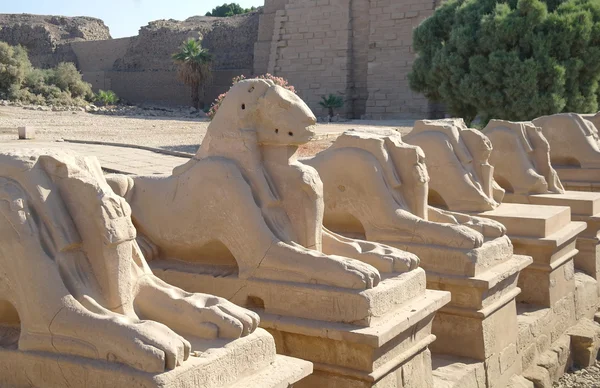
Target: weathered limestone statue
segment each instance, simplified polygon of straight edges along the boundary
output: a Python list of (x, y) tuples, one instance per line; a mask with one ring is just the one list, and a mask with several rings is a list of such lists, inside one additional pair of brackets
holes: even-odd
[[(323, 213), (322, 186), (317, 173), (309, 167), (298, 162), (295, 153), (298, 146), (310, 140), (315, 135), (311, 128), (317, 121), (306, 105), (294, 93), (289, 93), (267, 81), (248, 81), (234, 85), (210, 126), (197, 155), (189, 162), (175, 169), (172, 176), (164, 177), (138, 177), (121, 182), (121, 187), (133, 210), (134, 221), (143, 236), (160, 250), (160, 256), (208, 264), (215, 256), (215, 249), (225, 248), (235, 260), (240, 278), (256, 278), (320, 284), (360, 289), (372, 288), (380, 282), (380, 272), (404, 272), (418, 267), (418, 258), (411, 254), (366, 241), (351, 241), (324, 229), (321, 222)], [(216, 264), (222, 266), (228, 263), (219, 260)]]
[[(491, 200), (491, 195), (488, 200), (464, 210), (502, 222), (506, 227), (516, 253), (532, 256), (534, 263), (522, 271), (518, 284), (522, 292), (517, 296), (519, 316), (519, 352), (526, 375), (534, 379), (535, 374), (551, 374), (550, 379), (557, 378), (556, 370), (563, 370), (568, 359), (567, 354), (559, 359), (558, 366), (536, 365), (538, 359), (545, 359), (544, 351), (552, 356), (552, 347), (570, 349), (567, 329), (577, 323), (575, 270), (573, 258), (577, 254), (576, 241), (586, 228), (585, 222), (571, 221), (570, 208), (563, 206), (503, 203), (492, 210), (480, 212)], [(514, 145), (526, 135), (531, 149), (538, 149), (527, 154), (515, 155), (521, 149), (526, 150), (527, 144), (512, 149), (512, 155), (492, 154), (492, 142), (481, 133), (478, 142), (470, 143), (465, 136), (464, 142), (475, 166), (493, 163), (493, 159), (502, 159), (498, 174), (493, 167), (487, 171), (488, 177), (481, 177), (479, 182), (482, 186), (494, 175), (499, 177), (507, 190), (535, 191), (562, 190), (548, 164), (544, 166), (545, 150), (539, 134), (528, 125), (516, 123), (501, 136), (512, 138)], [(454, 154), (453, 141), (447, 135), (448, 120), (417, 123), (419, 130), (416, 135), (410, 134), (404, 138), (407, 142), (421, 146), (429, 157), (427, 163), (430, 170), (439, 170), (432, 174), (443, 180), (435, 184), (432, 177), (431, 185), (440, 189), (440, 203), (452, 210), (457, 199), (441, 188), (448, 184), (461, 185), (455, 192), (463, 193), (473, 188), (459, 181), (452, 181), (447, 178), (461, 163), (461, 154)], [(461, 124), (455, 126), (455, 133), (471, 136), (474, 130), (469, 130)], [(493, 122), (488, 129), (495, 137), (500, 137), (498, 122)], [(536, 167), (536, 172), (528, 171), (533, 165), (545, 167)], [(511, 174), (515, 177), (511, 182), (508, 169), (514, 169)], [(447, 147), (447, 152), (439, 152), (442, 147)], [(474, 178), (479, 174), (471, 174)]]
[(565, 191), (556, 172), (552, 167), (550, 161), (550, 147), (540, 129), (530, 122), (513, 122), (502, 120), (491, 120), (483, 131), (492, 144), (493, 150), (489, 159), (494, 168), (494, 179), (507, 193), (523, 195), (553, 193), (562, 195)]
[(550, 159), (562, 182), (568, 190), (589, 191), (600, 191), (600, 139), (596, 125), (600, 120), (599, 115), (581, 115), (573, 113), (562, 113), (533, 119), (534, 126), (540, 127), (550, 146)]
[(428, 205), (429, 177), (424, 154), (420, 148), (404, 143), (397, 132), (376, 133), (349, 131), (339, 137), (330, 148), (314, 157), (302, 161), (317, 169), (325, 184), (325, 224), (347, 234), (363, 235), (370, 241), (401, 241), (409, 243), (417, 241), (420, 245), (429, 244), (467, 249), (480, 248), (486, 237), (495, 238), (505, 234), (505, 228), (497, 222), (439, 209)]
[[(437, 313), (433, 325), (433, 332), (437, 338), (431, 349), (442, 364), (443, 355), (459, 356), (477, 360), (474, 364), (460, 366), (461, 373), (452, 373), (440, 367), (433, 375), (441, 379), (450, 379), (454, 386), (486, 385), (490, 387), (507, 386), (510, 379), (521, 372), (521, 363), (516, 354), (517, 329), (515, 296), (518, 292), (517, 281), (521, 269), (531, 263), (531, 258), (513, 255), (512, 245), (506, 236), (504, 227), (498, 222), (429, 206), (427, 196), (429, 191), (428, 160), (420, 147), (404, 143), (399, 133), (392, 131), (348, 131), (339, 137), (330, 148), (303, 162), (316, 168), (323, 181), (325, 196), (325, 225), (331, 230), (348, 235), (364, 236), (369, 240), (381, 242), (415, 253), (421, 258), (421, 265), (427, 272), (427, 287), (435, 289), (452, 291), (452, 302)], [(467, 177), (462, 181), (481, 192), (471, 198), (485, 197), (484, 191), (491, 192), (491, 185), (486, 187)], [(484, 208), (491, 208), (497, 204), (493, 199), (488, 199)], [(483, 381), (475, 376), (485, 376)]]
[[(28, 386), (58, 387), (71, 386), (135, 386), (194, 387), (198, 384), (209, 387), (232, 386), (240, 376), (245, 377), (275, 361), (273, 339), (261, 329), (255, 333), (259, 320), (256, 314), (215, 296), (189, 293), (166, 283), (152, 274), (135, 240), (136, 231), (131, 221), (129, 205), (109, 187), (96, 160), (61, 152), (38, 150), (23, 150), (0, 154), (0, 358), (0, 386)], [(290, 374), (278, 360), (282, 371), (279, 382), (294, 382), (310, 372), (310, 366), (287, 360), (296, 369)], [(216, 348), (209, 356), (196, 357), (195, 351)], [(249, 337), (229, 344), (229, 350), (222, 348), (226, 339), (236, 339), (242, 336)], [(200, 349), (188, 339), (205, 338)], [(228, 367), (218, 366), (227, 360), (234, 363)], [(247, 357), (257, 360), (245, 364)], [(264, 386), (276, 383), (276, 378)]]
[[(232, 86), (211, 124), (196, 156), (186, 164), (175, 169), (170, 177), (132, 177), (115, 176), (110, 179), (115, 190), (126, 197), (132, 208), (133, 218), (152, 268), (160, 277), (189, 291), (210, 292), (260, 311), (262, 326), (271, 330), (284, 353), (319, 362), (316, 373), (305, 381), (308, 387), (370, 387), (380, 383), (399, 388), (412, 372), (419, 376), (417, 387), (431, 386), (431, 362), (427, 346), (434, 338), (430, 333), (434, 313), (449, 300), (449, 293), (425, 290), (425, 277), (417, 256), (382, 244), (344, 237), (323, 227), (323, 185), (316, 171), (297, 160), (297, 147), (313, 138), (314, 114), (296, 95), (268, 81), (248, 80)], [(392, 341), (402, 343), (411, 354), (390, 367), (381, 365), (378, 360), (394, 350), (383, 346)], [(463, 237), (471, 246), (482, 243), (478, 234)]]
[[(597, 253), (599, 244), (598, 233), (600, 229), (600, 193), (576, 191), (565, 191), (557, 174), (550, 162), (550, 147), (540, 128), (529, 122), (513, 122), (501, 120), (492, 120), (482, 132), (492, 141), (493, 149), (490, 160), (494, 166), (494, 178), (506, 191), (504, 202), (544, 205), (569, 206), (573, 220), (587, 222), (587, 229), (577, 237), (576, 247), (578, 252), (574, 260), (576, 269), (583, 271), (575, 274), (578, 314), (592, 318), (597, 309), (598, 301), (598, 284), (600, 280), (600, 257)], [(589, 295), (579, 295), (589, 289)]]
[[(436, 155), (427, 159), (431, 180), (429, 185), (430, 195), (430, 203), (435, 206), (440, 206), (457, 211), (483, 211), (495, 209), (503, 199), (504, 191), (493, 181), (493, 168), (489, 162), (491, 148), (486, 138), (478, 131), (467, 127), (462, 119), (445, 119), (441, 120), (421, 120), (416, 122), (413, 130), (403, 138), (407, 143), (418, 145), (425, 150), (426, 155)], [(439, 164), (456, 159), (459, 163)], [(431, 127), (435, 127), (436, 131), (431, 131)]]

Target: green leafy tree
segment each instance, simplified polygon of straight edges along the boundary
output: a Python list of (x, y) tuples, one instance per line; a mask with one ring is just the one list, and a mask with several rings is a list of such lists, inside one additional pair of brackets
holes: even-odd
[(192, 106), (200, 110), (200, 100), (199, 89), (212, 80), (212, 68), (213, 57), (211, 53), (206, 49), (202, 47), (202, 40), (190, 38), (181, 45), (180, 51), (173, 54), (172, 59), (179, 65), (178, 73), (179, 77), (183, 82), (191, 87), (191, 92)]
[(32, 67), (25, 49), (21, 46), (11, 46), (4, 42), (0, 42), (0, 97), (5, 98), (11, 97), (10, 95), (19, 90), (22, 84), (25, 80)]
[(239, 4), (235, 3), (224, 3), (223, 5), (215, 7), (211, 12), (206, 13), (206, 16), (221, 17), (228, 17), (241, 14), (247, 13), (256, 10), (256, 7), (247, 8), (247, 9), (242, 8)]
[(600, 0), (450, 0), (436, 10), (434, 14), (415, 29), (413, 43), (417, 55), (409, 78), (411, 88), (432, 100), (444, 102), (451, 114), (462, 117), (470, 123), (478, 114), (484, 121), (494, 118), (514, 120), (528, 120), (542, 115), (570, 111), (583, 113), (597, 111), (600, 73)]
[(344, 107), (344, 101), (343, 97), (334, 94), (330, 94), (327, 96), (322, 96), (321, 100), (319, 103), (320, 105), (328, 110), (329, 120), (334, 116), (334, 110)]

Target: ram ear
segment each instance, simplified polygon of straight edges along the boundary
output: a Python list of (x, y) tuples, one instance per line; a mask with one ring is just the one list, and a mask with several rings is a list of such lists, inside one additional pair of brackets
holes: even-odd
[(237, 110), (238, 112), (238, 116), (245, 125), (246, 121), (254, 115), (259, 105), (260, 100), (264, 97), (270, 88), (274, 86), (273, 82), (269, 80), (255, 79), (242, 81), (244, 87), (240, 88), (240, 93)]

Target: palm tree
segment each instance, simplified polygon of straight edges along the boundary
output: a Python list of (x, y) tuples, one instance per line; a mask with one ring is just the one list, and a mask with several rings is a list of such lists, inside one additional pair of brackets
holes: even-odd
[(199, 88), (211, 81), (212, 77), (211, 69), (213, 60), (212, 54), (206, 49), (202, 47), (202, 40), (190, 38), (181, 45), (180, 51), (173, 54), (172, 58), (179, 66), (178, 75), (182, 82), (191, 87), (192, 106), (200, 110), (200, 101)]
[(344, 101), (343, 97), (332, 94), (327, 95), (329, 96), (323, 96), (319, 104), (324, 108), (328, 109), (329, 120), (330, 122), (334, 115), (334, 110), (344, 107)]

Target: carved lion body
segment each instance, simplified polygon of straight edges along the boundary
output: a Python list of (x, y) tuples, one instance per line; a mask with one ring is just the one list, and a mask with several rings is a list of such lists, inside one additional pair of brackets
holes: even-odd
[(312, 128), (316, 120), (309, 108), (294, 94), (265, 80), (247, 80), (233, 86), (212, 122), (196, 156), (186, 164), (175, 169), (169, 177), (135, 177), (128, 183), (123, 183), (123, 178), (114, 177), (114, 185), (122, 188), (132, 208), (135, 224), (160, 258), (184, 260), (198, 265), (237, 266), (238, 276), (321, 284), (350, 288), (369, 288), (378, 284), (380, 277), (379, 270), (388, 272), (409, 270), (417, 267), (418, 259), (413, 255), (378, 244), (344, 239), (322, 228), (323, 200), (322, 183), (316, 170), (299, 162), (296, 157), (297, 146), (310, 140), (314, 135)]

